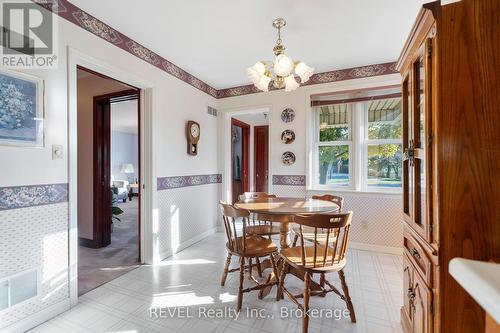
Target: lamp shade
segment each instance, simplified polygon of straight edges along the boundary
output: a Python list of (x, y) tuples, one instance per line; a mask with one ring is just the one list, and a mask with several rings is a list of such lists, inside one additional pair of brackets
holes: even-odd
[(133, 164), (122, 164), (121, 169), (121, 173), (124, 173), (131, 174), (135, 172)]
[(314, 71), (314, 68), (307, 66), (305, 63), (301, 62), (296, 66), (295, 71), (295, 73), (301, 78), (301, 82), (303, 83), (307, 82), (312, 75)]
[(284, 79), (285, 85), (285, 91), (287, 92), (292, 91), (298, 88), (300, 85), (296, 80), (293, 74), (291, 74)]
[(265, 64), (261, 61), (260, 61), (256, 63), (250, 68), (252, 69), (256, 72), (258, 76), (260, 76), (264, 74), (266, 70), (266, 68)]
[(254, 84), (258, 84), (260, 77), (260, 76), (256, 70), (252, 67), (251, 67), (247, 69), (247, 75)]
[(256, 87), (262, 91), (269, 91), (269, 84), (271, 80), (271, 78), (265, 75), (262, 75), (260, 78), (259, 82), (256, 85)]
[(288, 76), (292, 71), (294, 66), (293, 60), (289, 57), (284, 54), (281, 54), (276, 57), (274, 65), (274, 70), (276, 74), (276, 75), (284, 77)]

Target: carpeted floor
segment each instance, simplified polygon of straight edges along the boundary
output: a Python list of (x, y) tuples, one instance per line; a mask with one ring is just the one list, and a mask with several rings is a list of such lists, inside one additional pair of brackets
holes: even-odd
[(113, 230), (111, 237), (111, 244), (105, 248), (95, 249), (79, 246), (78, 279), (78, 294), (82, 295), (95, 288), (114, 279), (139, 266), (138, 253), (138, 229), (137, 225), (138, 217), (138, 200), (135, 196), (132, 201), (126, 201), (126, 203), (119, 202), (119, 207), (125, 212), (119, 216), (121, 221), (114, 221)]

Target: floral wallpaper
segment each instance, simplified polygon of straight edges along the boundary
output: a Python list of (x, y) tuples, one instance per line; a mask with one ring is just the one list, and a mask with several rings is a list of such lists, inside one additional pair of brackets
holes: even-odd
[(68, 199), (68, 184), (64, 183), (62, 184), (32, 185), (9, 187), (0, 187), (0, 211), (5, 210), (22, 208), (66, 202)]
[(305, 175), (273, 175), (272, 180), (273, 185), (280, 185), (299, 186), (306, 186)]
[(184, 176), (162, 177), (157, 178), (157, 190), (164, 190), (192, 186), (196, 186), (208, 184), (218, 183), (222, 183), (222, 174), (208, 174), (206, 175), (196, 175)]

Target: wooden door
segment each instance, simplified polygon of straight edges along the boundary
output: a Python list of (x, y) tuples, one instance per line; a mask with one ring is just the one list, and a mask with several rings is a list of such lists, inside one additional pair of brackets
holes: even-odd
[(268, 140), (269, 126), (255, 126), (254, 129), (254, 191), (259, 192), (268, 192)]
[(93, 206), (94, 230), (93, 234), (95, 247), (105, 247), (111, 243), (111, 207), (112, 195), (110, 185), (111, 166), (110, 159), (110, 125), (111, 116), (109, 98), (95, 98), (94, 101), (94, 202)]

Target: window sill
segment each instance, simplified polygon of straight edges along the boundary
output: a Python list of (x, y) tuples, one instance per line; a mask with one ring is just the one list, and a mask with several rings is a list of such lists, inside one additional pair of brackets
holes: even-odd
[(318, 194), (339, 193), (345, 193), (361, 195), (372, 195), (376, 196), (381, 195), (387, 196), (402, 197), (403, 192), (400, 190), (386, 191), (378, 189), (374, 190), (366, 191), (357, 190), (353, 189), (341, 189), (337, 188), (333, 189), (318, 189), (308, 188), (306, 190), (308, 194)]

